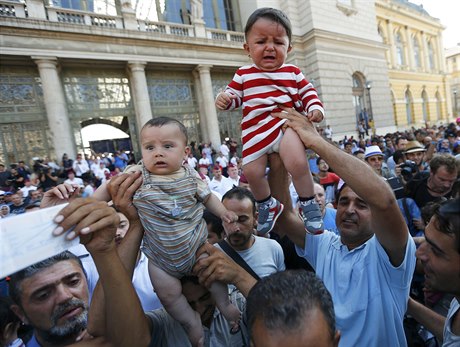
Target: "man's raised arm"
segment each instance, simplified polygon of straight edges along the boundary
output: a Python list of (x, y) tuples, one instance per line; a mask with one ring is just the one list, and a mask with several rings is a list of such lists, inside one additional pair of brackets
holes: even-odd
[(396, 266), (400, 265), (404, 258), (406, 245), (408, 238), (408, 229), (401, 214), (392, 190), (384, 180), (374, 173), (372, 169), (362, 161), (346, 153), (328, 142), (318, 134), (313, 124), (304, 116), (292, 109), (282, 107), (283, 111), (272, 115), (287, 119), (286, 125), (295, 130), (306, 147), (311, 149), (327, 162), (337, 175), (341, 177), (352, 190), (368, 204), (372, 214), (372, 227), (378, 240), (386, 251), (392, 264)]

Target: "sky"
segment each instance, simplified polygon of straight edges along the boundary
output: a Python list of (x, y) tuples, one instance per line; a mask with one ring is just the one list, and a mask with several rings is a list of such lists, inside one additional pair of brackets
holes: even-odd
[(410, 2), (420, 5), (421, 3), (424, 8), (432, 17), (439, 18), (442, 25), (447, 28), (443, 31), (443, 40), (444, 48), (451, 48), (457, 45), (460, 41), (460, 0), (410, 0)]

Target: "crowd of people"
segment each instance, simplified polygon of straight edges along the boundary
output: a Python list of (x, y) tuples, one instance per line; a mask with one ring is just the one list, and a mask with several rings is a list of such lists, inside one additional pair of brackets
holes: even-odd
[[(373, 120), (362, 112), (357, 129), (359, 136), (336, 139), (330, 126), (318, 130), (316, 122), (321, 121), (324, 111), (314, 89), (296, 66), (284, 64), (287, 53), (292, 49), (290, 21), (279, 9), (257, 9), (247, 21), (245, 49), (255, 64), (240, 68), (228, 88), (216, 98), (216, 107), (223, 110), (243, 106), (242, 159), (235, 140), (226, 139), (219, 148), (188, 142), (186, 127), (175, 119), (159, 116), (148, 121), (139, 133), (142, 160), (137, 163), (124, 153), (87, 158), (79, 153), (74, 161), (64, 155), (59, 165), (47, 160), (35, 160), (31, 171), (23, 161), (7, 169), (0, 164), (1, 218), (28, 211), (30, 205), (37, 209), (68, 203), (53, 220), (56, 225), (50, 234), (72, 240), (79, 236), (80, 245), (29, 266), (1, 280), (3, 298), (0, 302), (0, 345), (42, 347), (75, 346), (281, 346), (460, 346), (460, 118), (446, 126), (431, 126), (381, 135), (369, 134)], [(264, 88), (252, 88), (263, 80), (268, 95), (251, 104), (250, 93), (263, 94)], [(279, 74), (286, 77), (278, 90)], [(284, 82), (294, 94), (286, 95)]]

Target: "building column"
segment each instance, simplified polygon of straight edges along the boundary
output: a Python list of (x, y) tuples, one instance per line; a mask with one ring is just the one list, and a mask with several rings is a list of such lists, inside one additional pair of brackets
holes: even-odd
[(390, 65), (392, 69), (396, 66), (397, 66), (396, 49), (395, 43), (394, 40), (394, 33), (392, 23), (390, 20), (387, 20), (387, 28), (388, 42), (390, 46)]
[(68, 115), (67, 106), (61, 80), (57, 68), (57, 58), (53, 57), (44, 57), (32, 56), (32, 58), (38, 66), (39, 73), (41, 80), (43, 91), (44, 100), (47, 117), (55, 151), (56, 157), (59, 160), (65, 152), (70, 158), (76, 158), (76, 151), (74, 137)]
[(207, 126), (207, 122), (206, 120), (204, 107), (202, 89), (201, 91), (200, 79), (198, 71), (195, 69), (193, 71), (194, 85), (197, 99), (198, 103), (200, 124), (200, 130), (202, 135), (202, 139), (204, 140), (208, 140), (209, 136)]
[(438, 71), (442, 72), (443, 74), (446, 70), (445, 65), (445, 60), (443, 48), (442, 39), (442, 31), (439, 31), (436, 37), (438, 61)]
[(27, 9), (28, 11), (28, 15), (29, 19), (41, 19), (46, 20), (47, 17), (43, 0), (26, 0)]
[(136, 116), (136, 120), (138, 127), (139, 131), (146, 122), (152, 119), (152, 114), (150, 100), (148, 92), (147, 79), (146, 80), (145, 70), (146, 62), (128, 62), (129, 74), (130, 81)]
[(429, 57), (427, 44), (426, 40), (426, 36), (424, 32), (423, 31), (421, 32), (422, 48), (421, 46), (422, 52), (422, 58), (421, 56), (422, 63), (422, 67), (423, 71), (428, 72), (429, 72)]
[(221, 145), (221, 141), (218, 120), (214, 99), (213, 95), (211, 75), (210, 74), (211, 65), (199, 65), (195, 68), (199, 72), (200, 83), (202, 94), (203, 108), (208, 132), (209, 140), (212, 144), (213, 148), (217, 151)]

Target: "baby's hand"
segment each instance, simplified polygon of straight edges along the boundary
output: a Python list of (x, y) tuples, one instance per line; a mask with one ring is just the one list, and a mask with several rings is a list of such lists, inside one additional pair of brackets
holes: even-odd
[(226, 223), (233, 223), (238, 221), (238, 217), (234, 212), (230, 211), (227, 210), (221, 217), (222, 221)]
[(307, 115), (308, 120), (312, 122), (318, 123), (322, 121), (324, 117), (321, 111), (317, 110), (310, 111)]
[(228, 94), (224, 92), (222, 92), (217, 95), (215, 103), (216, 107), (221, 110), (226, 110), (227, 108), (231, 103), (233, 99), (236, 99), (236, 96), (232, 94)]

